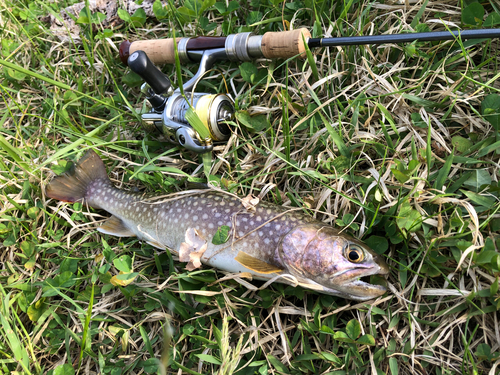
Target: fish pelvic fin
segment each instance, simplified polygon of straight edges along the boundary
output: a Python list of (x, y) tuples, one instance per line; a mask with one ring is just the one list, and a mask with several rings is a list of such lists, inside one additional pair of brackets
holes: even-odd
[(250, 270), (263, 274), (279, 273), (283, 271), (283, 270), (279, 268), (264, 261), (254, 257), (246, 253), (239, 251), (235, 259), (239, 263)]
[(104, 222), (102, 226), (98, 227), (97, 230), (102, 233), (111, 235), (119, 237), (136, 237), (136, 234), (130, 230), (122, 220), (115, 216), (112, 216)]
[(145, 241), (152, 246), (160, 249), (165, 250), (166, 246), (156, 241), (150, 240)]
[(46, 188), (46, 194), (48, 197), (66, 202), (74, 202), (82, 200), (91, 207), (100, 208), (86, 200), (87, 191), (89, 186), (96, 181), (101, 181), (107, 184), (112, 185), (107, 175), (104, 164), (95, 151), (89, 150), (70, 170), (54, 178)]

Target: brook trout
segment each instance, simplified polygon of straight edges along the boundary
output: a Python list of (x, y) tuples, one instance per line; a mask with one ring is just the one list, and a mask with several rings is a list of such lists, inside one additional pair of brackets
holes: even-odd
[[(47, 197), (67, 202), (81, 201), (91, 207), (108, 211), (112, 216), (97, 231), (120, 237), (136, 237), (160, 249), (167, 249), (185, 261), (189, 260), (192, 268), (200, 267), (201, 263), (232, 273), (246, 272), (261, 280), (275, 279), (279, 282), (300, 286), (323, 293), (356, 300), (369, 300), (385, 293), (386, 287), (369, 283), (360, 279), (374, 274), (387, 275), (389, 270), (385, 262), (362, 242), (297, 210), (262, 202), (248, 209), (242, 204), (243, 200), (231, 194), (212, 190), (198, 191), (161, 199), (127, 192), (114, 187), (107, 175), (104, 164), (97, 154), (91, 150), (68, 172), (54, 178), (46, 188)], [(221, 226), (229, 226), (229, 241), (215, 246), (211, 241)]]

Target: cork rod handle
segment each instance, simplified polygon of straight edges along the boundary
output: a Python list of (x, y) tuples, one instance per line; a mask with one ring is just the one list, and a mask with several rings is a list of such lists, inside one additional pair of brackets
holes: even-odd
[[(129, 42), (123, 42), (120, 47), (120, 58), (125, 64), (130, 55), (137, 51), (144, 51), (151, 61), (156, 64), (175, 64), (174, 39), (170, 38), (168, 39), (160, 39)], [(177, 43), (179, 42), (180, 38), (177, 38)]]
[[(305, 57), (305, 41), (311, 37), (310, 32), (304, 28), (295, 30), (280, 32), (267, 32), (262, 37), (260, 46), (250, 46), (247, 39), (237, 46), (237, 50), (242, 49), (246, 50), (245, 56), (252, 50), (250, 56), (257, 58), (263, 56), (270, 59), (281, 58), (289, 58), (297, 56)], [(174, 43), (178, 43), (182, 38), (171, 39), (162, 39), (138, 41), (131, 42), (125, 41), (121, 44), (119, 52), (121, 61), (126, 64), (129, 56), (137, 51), (144, 51), (151, 61), (155, 64), (174, 64), (175, 60)], [(226, 46), (226, 37), (194, 37), (187, 40), (187, 51), (199, 51), (217, 48), (226, 48), (226, 53), (230, 47)]]
[(305, 28), (301, 28), (296, 30), (281, 32), (268, 32), (264, 34), (261, 45), (263, 56), (270, 59), (281, 58), (290, 58), (299, 55), (306, 58), (304, 39), (307, 43), (307, 39), (311, 37), (310, 32)]

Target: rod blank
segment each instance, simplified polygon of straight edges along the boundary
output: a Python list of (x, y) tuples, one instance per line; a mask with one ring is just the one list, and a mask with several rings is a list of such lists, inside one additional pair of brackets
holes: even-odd
[(462, 40), (470, 39), (495, 38), (500, 37), (500, 29), (483, 29), (479, 30), (449, 31), (431, 32), (385, 35), (358, 36), (350, 37), (324, 38), (312, 38), (308, 40), (308, 48), (343, 46), (394, 43), (405, 43), (412, 42), (416, 40), (421, 41), (429, 41), (452, 40), (458, 38)]

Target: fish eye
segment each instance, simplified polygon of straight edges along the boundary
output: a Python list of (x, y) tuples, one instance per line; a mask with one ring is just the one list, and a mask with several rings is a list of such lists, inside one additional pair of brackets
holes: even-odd
[(361, 262), (364, 258), (364, 254), (363, 252), (358, 246), (354, 245), (350, 245), (346, 250), (345, 255), (347, 259), (348, 260), (353, 263), (357, 263)]

